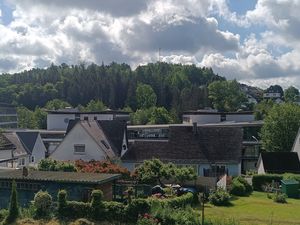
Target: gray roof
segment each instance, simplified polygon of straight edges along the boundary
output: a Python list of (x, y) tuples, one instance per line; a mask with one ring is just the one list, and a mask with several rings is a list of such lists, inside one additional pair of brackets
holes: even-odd
[(9, 170), (3, 169), (5, 170), (0, 170), (0, 180), (20, 180), (25, 181), (23, 180), (38, 181), (50, 181), (54, 182), (75, 183), (83, 183), (100, 184), (115, 180), (121, 177), (121, 175), (119, 174), (114, 174), (92, 173), (69, 172), (46, 171), (29, 171), (28, 176), (24, 177), (23, 174), (22, 170)]
[(8, 139), (10, 143), (15, 146), (14, 151), (13, 150), (14, 156), (16, 156), (24, 155), (28, 154), (28, 151), (25, 149), (18, 136), (16, 133), (17, 132), (4, 132), (3, 135)]
[(21, 142), (23, 146), (26, 150), (27, 152), (31, 154), (35, 145), (37, 139), (39, 134), (38, 132), (31, 132), (25, 131), (23, 132), (16, 132), (17, 136), (18, 134), (19, 139)]
[(186, 125), (188, 126), (169, 126), (169, 139), (165, 141), (147, 140), (134, 140), (133, 142), (129, 142), (129, 149), (122, 158), (122, 161), (127, 162), (141, 162), (148, 159), (157, 158), (166, 161), (170, 161), (180, 163), (189, 163), (187, 164), (196, 163), (239, 163), (241, 159), (243, 134), (242, 129), (238, 127), (197, 127), (196, 133), (192, 126)]

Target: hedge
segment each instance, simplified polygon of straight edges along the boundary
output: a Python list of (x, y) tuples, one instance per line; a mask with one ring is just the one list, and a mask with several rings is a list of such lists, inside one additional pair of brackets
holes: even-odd
[(126, 205), (123, 204), (123, 203), (111, 201), (109, 202), (105, 202), (104, 200), (103, 204), (104, 206), (104, 214), (105, 220), (112, 222), (115, 221), (123, 221), (126, 215), (125, 210)]
[(151, 205), (152, 206), (159, 207), (157, 206), (176, 208), (183, 208), (189, 205), (192, 205), (195, 201), (195, 199), (194, 194), (190, 193), (187, 193), (181, 196), (167, 199), (160, 199), (152, 198), (148, 199), (148, 201)]
[(275, 174), (256, 174), (258, 175), (254, 175), (252, 179), (252, 185), (254, 190), (259, 191), (263, 191), (263, 186), (267, 184), (271, 184), (273, 181), (276, 182), (281, 183), (279, 182), (283, 179), (283, 175)]

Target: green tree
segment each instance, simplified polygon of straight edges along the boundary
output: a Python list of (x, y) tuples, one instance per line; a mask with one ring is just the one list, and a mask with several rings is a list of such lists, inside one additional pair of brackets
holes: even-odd
[(19, 210), (18, 199), (16, 187), (16, 182), (14, 181), (13, 180), (12, 185), (10, 200), (9, 209), (8, 214), (5, 220), (4, 224), (10, 224), (14, 222), (18, 217), (20, 213)]
[(155, 184), (159, 183), (162, 186), (164, 186), (162, 182), (162, 178), (168, 179), (172, 176), (174, 176), (174, 165), (170, 163), (171, 164), (165, 164), (161, 161), (158, 159), (151, 159), (153, 160), (148, 160), (144, 161), (142, 165), (139, 166), (136, 170), (137, 178), (140, 182), (144, 183)]
[(102, 101), (98, 100), (91, 100), (87, 105), (87, 106), (83, 108), (83, 111), (88, 112), (92, 112), (103, 111), (107, 109), (107, 108)]
[(212, 102), (214, 108), (220, 111), (235, 111), (241, 108), (243, 104), (247, 103), (247, 99), (245, 95), (240, 89), (239, 83), (235, 80), (231, 80), (233, 81), (216, 81), (210, 84), (209, 84), (208, 88), (209, 92), (209, 98)]
[(184, 167), (177, 167), (175, 170), (175, 179), (182, 185), (183, 185), (185, 181), (195, 180), (197, 176), (195, 171), (192, 167), (188, 167), (182, 166)]
[(152, 113), (151, 111), (150, 119), (148, 123), (149, 124), (168, 124), (173, 122), (172, 116), (170, 114), (164, 107), (154, 107), (152, 108), (151, 109)]
[(299, 100), (299, 90), (296, 88), (292, 86), (288, 87), (284, 92), (284, 98), (286, 102), (298, 102)]
[(285, 103), (283, 104), (276, 104), (269, 112), (267, 116), (264, 121), (264, 124), (261, 131), (261, 137), (263, 144), (264, 150), (273, 152), (286, 151), (291, 151), (292, 147), (300, 125), (300, 106), (290, 103)]
[(38, 129), (46, 129), (47, 127), (47, 112), (44, 110), (38, 107), (37, 106), (33, 114), (35, 122), (36, 122), (36, 125)]
[(17, 108), (18, 120), (18, 124), (19, 128), (21, 128), (36, 129), (38, 127), (37, 122), (35, 119), (35, 117), (34, 112), (33, 112), (25, 107), (19, 107)]
[(157, 97), (154, 91), (150, 85), (144, 84), (138, 84), (136, 91), (136, 95), (137, 103), (139, 109), (146, 109), (155, 106), (157, 101)]
[(48, 110), (54, 110), (63, 109), (67, 107), (72, 107), (69, 103), (60, 99), (54, 99), (52, 100), (47, 102), (46, 106), (44, 107)]
[(167, 180), (172, 178), (178, 181), (183, 185), (184, 181), (192, 180), (196, 179), (197, 175), (192, 167), (179, 167), (172, 163), (168, 163), (166, 164), (161, 161), (158, 159), (153, 159), (151, 160), (147, 160), (141, 165), (136, 169), (137, 178), (140, 182), (144, 183), (155, 184), (159, 183), (162, 186), (164, 186), (163, 182), (162, 184), (162, 179), (167, 179)]
[(268, 115), (269, 111), (273, 108), (274, 104), (275, 104), (273, 100), (270, 99), (266, 100), (266, 99), (262, 101), (255, 105), (254, 110), (254, 115), (256, 120), (262, 120)]

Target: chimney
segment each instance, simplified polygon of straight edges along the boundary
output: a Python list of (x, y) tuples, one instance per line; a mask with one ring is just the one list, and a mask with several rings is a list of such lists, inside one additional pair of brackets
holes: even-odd
[(22, 169), (22, 173), (23, 177), (27, 177), (29, 172), (27, 167), (24, 166)]
[(196, 135), (197, 135), (198, 131), (197, 130), (197, 123), (195, 122), (193, 122), (193, 134)]

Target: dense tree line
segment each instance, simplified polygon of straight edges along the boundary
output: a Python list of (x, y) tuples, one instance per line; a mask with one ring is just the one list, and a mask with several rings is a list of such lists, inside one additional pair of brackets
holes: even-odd
[(136, 90), (139, 84), (143, 84), (150, 85), (154, 91), (157, 98), (156, 102), (158, 106), (164, 107), (168, 110), (175, 108), (177, 112), (188, 109), (196, 109), (200, 107), (209, 105), (207, 94), (207, 85), (213, 81), (225, 79), (213, 73), (212, 69), (208, 68), (199, 68), (194, 65), (178, 65), (159, 62), (137, 67), (136, 70), (132, 70), (129, 65), (113, 63), (109, 65), (100, 65), (93, 64), (86, 66), (84, 64), (71, 66), (64, 64), (59, 66), (53, 65), (46, 69), (34, 69), (14, 74), (3, 74), (0, 78), (0, 102), (13, 103), (24, 106), (32, 110), (37, 106), (44, 107), (48, 101), (55, 99), (60, 99), (69, 103), (73, 106), (81, 105), (85, 105), (93, 99), (101, 100), (106, 106), (112, 109), (121, 109), (128, 105), (134, 111), (138, 108), (138, 103), (136, 97)]
[[(212, 68), (200, 68), (193, 65), (167, 64), (167, 63), (157, 62), (139, 66), (133, 71), (129, 65), (113, 63), (109, 65), (98, 65), (94, 64), (88, 65), (52, 65), (48, 68), (44, 69), (34, 69), (13, 74), (2, 74), (0, 77), (0, 102), (12, 103), (20, 107), (18, 111), (27, 117), (21, 115), (20, 122), (22, 127), (41, 128), (45, 127), (44, 120), (39, 118), (46, 116), (39, 110), (44, 108), (49, 109), (57, 109), (60, 104), (52, 100), (64, 101), (63, 107), (70, 106), (77, 107), (81, 110), (106, 109), (123, 109), (130, 112), (135, 112), (139, 110), (137, 115), (134, 121), (138, 123), (144, 119), (140, 117), (150, 117), (142, 123), (161, 123), (177, 121), (181, 113), (186, 110), (194, 110), (212, 105), (208, 95), (208, 85), (215, 81), (222, 81), (226, 79), (213, 73)], [(30, 118), (36, 122), (32, 123), (26, 118)], [(157, 114), (159, 118), (154, 118)]]

